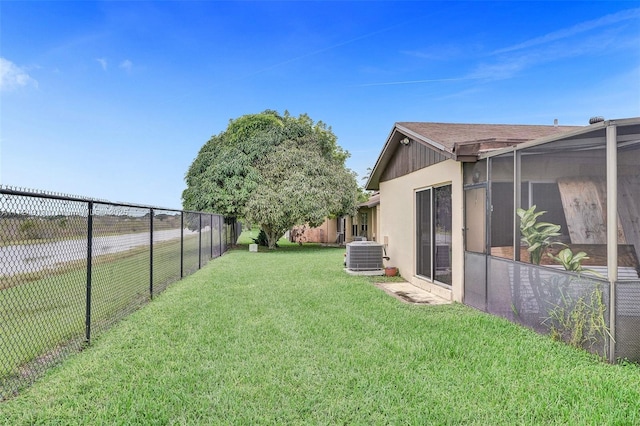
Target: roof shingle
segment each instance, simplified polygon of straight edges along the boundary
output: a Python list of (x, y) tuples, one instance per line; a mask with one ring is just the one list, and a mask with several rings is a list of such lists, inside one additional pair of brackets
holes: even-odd
[(428, 143), (435, 142), (442, 145), (446, 151), (453, 153), (456, 144), (471, 144), (483, 142), (501, 143), (505, 145), (515, 144), (544, 137), (560, 134), (570, 131), (579, 129), (583, 126), (524, 125), (498, 124), (473, 124), (451, 123), (411, 122), (399, 122), (395, 124), (399, 131), (406, 130), (414, 134), (416, 138)]

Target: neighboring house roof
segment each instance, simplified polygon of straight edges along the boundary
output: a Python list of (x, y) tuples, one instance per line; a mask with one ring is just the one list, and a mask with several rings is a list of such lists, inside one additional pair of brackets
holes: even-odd
[(380, 204), (380, 194), (379, 192), (375, 192), (370, 196), (368, 200), (362, 203), (358, 204), (358, 207), (361, 208), (361, 207), (368, 208), (374, 207)]
[(478, 155), (493, 150), (499, 149), (537, 139), (561, 134), (583, 128), (583, 126), (527, 125), (493, 124), (432, 123), (428, 122), (397, 122), (390, 133), (367, 183), (366, 189), (378, 189), (380, 177), (404, 138), (408, 138), (424, 145), (456, 161), (467, 162), (477, 161)]

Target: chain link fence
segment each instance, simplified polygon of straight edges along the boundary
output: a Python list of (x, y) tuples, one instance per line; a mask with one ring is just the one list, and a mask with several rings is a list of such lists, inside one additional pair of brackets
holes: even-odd
[(114, 203), (92, 199), (50, 194), (0, 187), (0, 401), (11, 397), (69, 354), (81, 350), (95, 336), (148, 302), (174, 282), (198, 270), (210, 260), (223, 254), (239, 235), (239, 224), (220, 215)]

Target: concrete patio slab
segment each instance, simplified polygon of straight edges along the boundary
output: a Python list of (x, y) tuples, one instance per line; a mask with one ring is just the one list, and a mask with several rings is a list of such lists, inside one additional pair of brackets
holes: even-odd
[(406, 282), (384, 282), (382, 283), (375, 283), (376, 286), (391, 295), (406, 303), (417, 304), (426, 304), (433, 305), (448, 304), (453, 303), (430, 292)]

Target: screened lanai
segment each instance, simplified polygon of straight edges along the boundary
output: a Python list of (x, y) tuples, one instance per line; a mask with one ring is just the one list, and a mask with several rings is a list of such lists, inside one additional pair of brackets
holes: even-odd
[(640, 118), (602, 121), (566, 134), (524, 143), (514, 147), (481, 155), (478, 162), (464, 164), (465, 214), (465, 303), (525, 325), (606, 357), (611, 361), (622, 359), (640, 361), (640, 177)]

